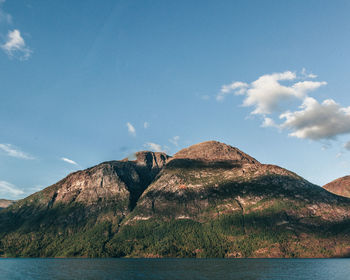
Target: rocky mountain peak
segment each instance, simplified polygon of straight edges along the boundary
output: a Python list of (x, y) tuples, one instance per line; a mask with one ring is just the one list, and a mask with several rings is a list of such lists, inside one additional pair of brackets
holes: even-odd
[(136, 164), (141, 165), (143, 165), (152, 168), (162, 168), (163, 166), (166, 162), (169, 157), (168, 155), (162, 152), (161, 152), (139, 151), (141, 152), (139, 152), (135, 153), (136, 161), (135, 159)]
[(173, 159), (190, 159), (194, 160), (217, 161), (233, 161), (241, 163), (258, 164), (260, 163), (257, 160), (247, 154), (246, 154), (237, 148), (231, 146), (217, 141), (209, 141), (205, 142), (193, 145), (187, 148), (181, 150), (174, 155)]
[(335, 194), (347, 197), (350, 197), (350, 176), (346, 176), (339, 178), (323, 186), (323, 188)]
[(129, 157), (123, 159), (122, 161), (125, 162), (130, 162), (139, 166), (145, 166), (151, 169), (154, 168), (162, 168), (166, 162), (166, 161), (171, 157), (166, 154), (162, 152), (142, 151), (140, 151), (133, 154)]

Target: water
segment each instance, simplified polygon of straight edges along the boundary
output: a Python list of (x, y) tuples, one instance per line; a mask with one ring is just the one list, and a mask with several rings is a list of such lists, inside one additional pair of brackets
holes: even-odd
[(260, 279), (308, 279), (312, 280), (316, 279), (320, 280), (339, 279), (339, 280), (350, 279), (350, 259), (0, 259), (0, 279), (24, 279), (28, 280), (35, 279), (121, 279), (129, 280), (134, 279), (220, 279), (243, 279), (247, 280)]

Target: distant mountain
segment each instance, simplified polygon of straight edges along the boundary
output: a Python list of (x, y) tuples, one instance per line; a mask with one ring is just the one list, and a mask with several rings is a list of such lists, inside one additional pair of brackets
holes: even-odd
[(49, 257), (264, 257), (342, 257), (350, 255), (350, 199), (338, 196), (310, 183), (296, 174), (275, 165), (263, 164), (238, 149), (216, 141), (210, 141), (191, 146), (170, 157), (163, 153), (141, 152), (135, 154), (135, 160), (127, 160), (106, 162), (85, 170), (73, 173), (57, 183), (18, 202), (0, 212), (0, 256)]
[(339, 178), (323, 186), (323, 188), (335, 194), (346, 197), (350, 197), (350, 176), (346, 176)]
[(0, 210), (4, 208), (6, 208), (13, 204), (15, 201), (12, 200), (0, 199)]

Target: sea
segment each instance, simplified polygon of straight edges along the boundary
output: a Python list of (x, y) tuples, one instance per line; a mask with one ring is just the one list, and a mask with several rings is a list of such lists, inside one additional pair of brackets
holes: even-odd
[(35, 279), (121, 279), (129, 280), (134, 279), (211, 279), (243, 279), (247, 280), (264, 279), (269, 280), (294, 279), (327, 280), (336, 279), (343, 280), (350, 279), (350, 259), (24, 259), (0, 259), (0, 279), (24, 279), (28, 280)]

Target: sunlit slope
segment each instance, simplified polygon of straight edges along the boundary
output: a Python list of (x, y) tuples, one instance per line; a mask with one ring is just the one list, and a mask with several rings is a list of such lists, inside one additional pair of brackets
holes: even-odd
[(350, 197), (350, 176), (346, 176), (339, 178), (323, 186), (323, 188), (335, 194), (346, 197)]

